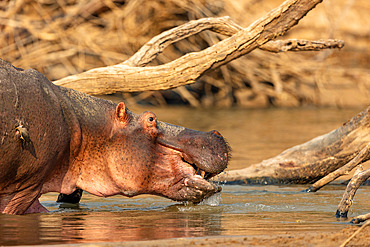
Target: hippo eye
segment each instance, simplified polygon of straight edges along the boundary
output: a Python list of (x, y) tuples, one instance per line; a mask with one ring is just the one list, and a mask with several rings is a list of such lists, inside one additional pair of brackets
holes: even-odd
[(148, 121), (149, 119), (149, 122), (153, 122), (154, 120), (154, 118), (153, 117), (149, 117)]

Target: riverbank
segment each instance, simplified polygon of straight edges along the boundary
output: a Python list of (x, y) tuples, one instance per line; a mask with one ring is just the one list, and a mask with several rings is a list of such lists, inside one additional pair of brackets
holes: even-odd
[[(95, 243), (72, 245), (58, 245), (61, 246), (102, 246), (106, 247), (115, 246), (124, 246), (129, 247), (134, 246), (153, 247), (162, 246), (160, 247), (175, 246), (179, 247), (184, 246), (210, 246), (214, 247), (223, 246), (290, 246), (294, 247), (299, 246), (314, 246), (337, 247), (341, 245), (357, 231), (360, 229), (360, 226), (348, 226), (340, 231), (322, 232), (312, 232), (308, 233), (304, 232), (286, 232), (285, 234), (273, 235), (268, 235), (268, 231), (266, 235), (250, 236), (221, 236), (213, 237), (191, 238), (180, 238), (160, 240), (143, 241), (121, 242)], [(370, 227), (365, 227), (353, 238), (351, 240), (346, 246), (369, 246), (370, 232)]]

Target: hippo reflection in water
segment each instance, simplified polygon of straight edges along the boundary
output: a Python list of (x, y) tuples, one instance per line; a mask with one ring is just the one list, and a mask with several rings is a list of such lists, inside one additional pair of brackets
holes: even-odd
[(156, 115), (150, 111), (137, 115), (128, 110), (123, 103), (117, 104), (53, 84), (40, 73), (34, 70), (24, 70), (16, 68), (0, 59), (0, 212), (11, 214), (22, 214), (48, 211), (37, 201), (41, 195), (48, 192), (55, 192), (70, 194), (79, 188), (95, 195), (105, 197), (119, 194), (130, 197), (141, 194), (150, 194), (162, 196), (178, 201), (198, 202), (221, 190), (220, 187), (207, 180), (223, 171), (226, 167), (229, 160), (230, 148), (218, 131), (201, 132), (157, 121)]

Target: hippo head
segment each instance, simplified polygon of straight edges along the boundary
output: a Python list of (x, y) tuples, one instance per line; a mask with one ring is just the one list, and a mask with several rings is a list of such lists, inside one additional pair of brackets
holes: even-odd
[(227, 166), (230, 156), (230, 147), (218, 131), (205, 132), (197, 131), (157, 121), (155, 114), (151, 112), (147, 112), (137, 115), (128, 110), (123, 103), (119, 103), (113, 116), (115, 124), (112, 130), (108, 166), (113, 183), (120, 189), (120, 194), (131, 196), (142, 194), (150, 194), (163, 196), (176, 201), (189, 201), (197, 203), (222, 189), (208, 180), (223, 171)]

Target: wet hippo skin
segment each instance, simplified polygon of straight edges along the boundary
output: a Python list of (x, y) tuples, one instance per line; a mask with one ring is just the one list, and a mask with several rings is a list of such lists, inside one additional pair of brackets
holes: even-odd
[(148, 111), (138, 115), (130, 111), (123, 102), (117, 104), (53, 84), (40, 73), (34, 70), (24, 70), (16, 68), (0, 59), (0, 212), (10, 214), (22, 214), (48, 211), (37, 201), (41, 195), (48, 192), (57, 192), (71, 195), (77, 188), (96, 195), (105, 197), (119, 194), (130, 197), (141, 194), (149, 194), (162, 196), (178, 201), (191, 201), (196, 203), (220, 191), (220, 187), (207, 180), (225, 169), (229, 160), (230, 149), (221, 134), (217, 131), (203, 132), (169, 124), (158, 121), (154, 113)]

